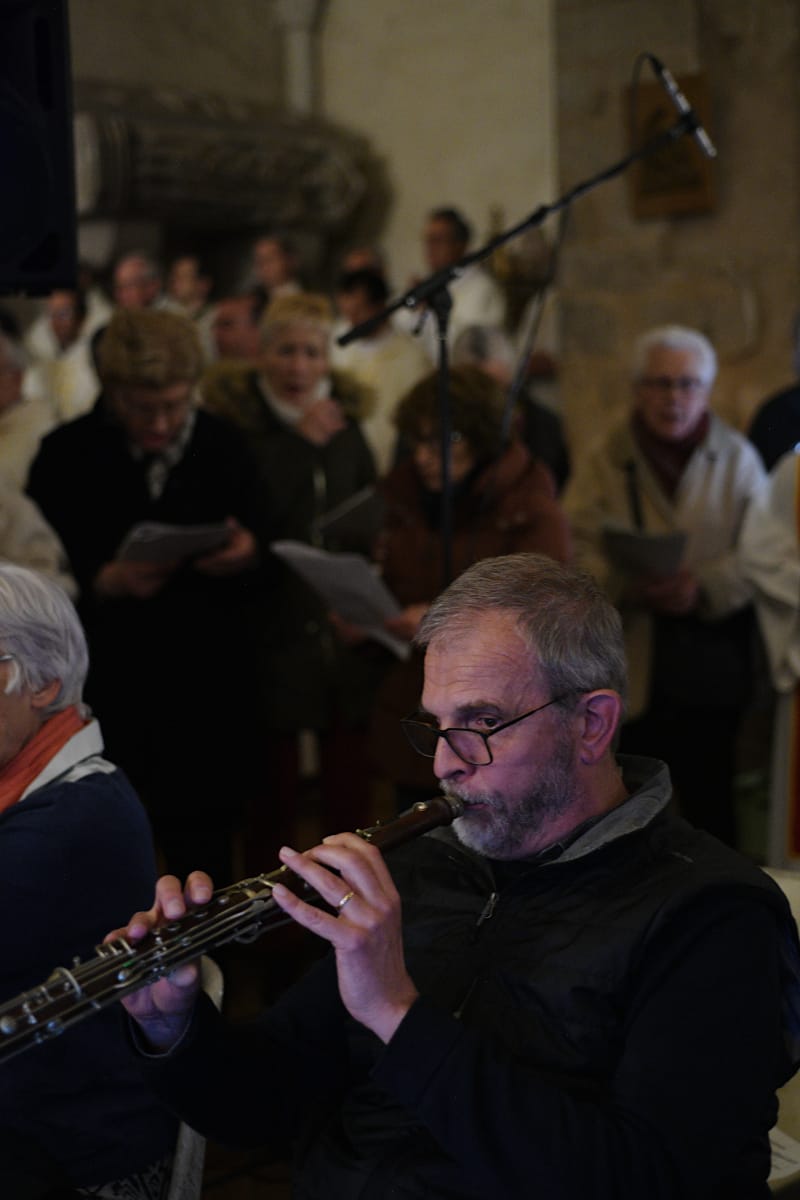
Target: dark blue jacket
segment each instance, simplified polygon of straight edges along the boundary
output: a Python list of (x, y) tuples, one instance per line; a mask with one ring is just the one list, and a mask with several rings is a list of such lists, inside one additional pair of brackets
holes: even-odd
[[(21, 992), (44, 982), (55, 966), (70, 966), (76, 954), (85, 961), (109, 931), (126, 923), (133, 912), (151, 906), (156, 870), (150, 830), (144, 810), (124, 774), (101, 758), (93, 756), (73, 764), (69, 771), (0, 814), (0, 1002), (13, 999)], [(176, 1122), (152, 1097), (127, 1053), (121, 1010), (116, 1005), (72, 1027), (53, 1040), (0, 1064), (0, 1139), (57, 1164), (73, 1184), (88, 1185), (121, 1178), (145, 1166), (167, 1152), (174, 1142)], [(3, 1172), (10, 1167), (5, 1152), (0, 1155), (0, 1196), (15, 1195)], [(101, 745), (96, 724), (76, 735), (91, 747)]]

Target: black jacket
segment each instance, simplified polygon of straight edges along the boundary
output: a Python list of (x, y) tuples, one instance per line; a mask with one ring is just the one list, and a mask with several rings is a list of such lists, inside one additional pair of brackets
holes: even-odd
[(181, 1048), (148, 1066), (162, 1096), (212, 1137), (243, 1143), (299, 1137), (296, 1196), (304, 1200), (398, 1200), (434, 1196), (442, 1200), (525, 1198), (616, 1200), (765, 1197), (769, 1159), (767, 1132), (776, 1116), (775, 1090), (792, 1073), (781, 1012), (788, 979), (796, 986), (798, 942), (785, 900), (765, 875), (714, 840), (663, 810), (670, 789), (667, 773), (646, 760), (628, 760), (641, 785), (636, 795), (555, 856), (495, 866), (460, 847), (449, 830), (397, 850), (391, 861), (404, 900), (406, 962), (421, 994), (387, 1047), (346, 1016), (337, 996), (334, 966), (328, 959), (253, 1026), (232, 1033), (205, 1010)]
[(108, 753), (128, 772), (151, 807), (173, 806), (190, 814), (219, 806), (223, 781), (232, 797), (237, 793), (231, 773), (242, 756), (230, 753), (230, 745), (246, 745), (255, 698), (250, 646), (255, 628), (267, 618), (269, 597), (260, 568), (221, 578), (205, 575), (188, 564), (177, 570), (157, 594), (145, 599), (130, 597), (97, 599), (91, 585), (99, 569), (113, 559), (130, 527), (145, 520), (180, 525), (213, 523), (233, 516), (264, 544), (269, 517), (255, 464), (237, 429), (221, 419), (199, 410), (182, 459), (170, 469), (163, 492), (155, 500), (147, 493), (145, 463), (132, 454), (124, 431), (99, 401), (93, 411), (53, 431), (43, 441), (30, 473), (28, 491), (61, 537), (81, 590), (79, 609), (89, 640), (91, 666), (86, 697), (102, 717)]

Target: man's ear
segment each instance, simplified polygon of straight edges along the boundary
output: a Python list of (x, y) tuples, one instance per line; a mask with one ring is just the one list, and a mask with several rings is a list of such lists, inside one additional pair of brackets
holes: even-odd
[(591, 765), (603, 758), (611, 746), (622, 716), (622, 699), (617, 692), (610, 690), (597, 690), (583, 694), (579, 703), (578, 714), (580, 721), (580, 761), (587, 765)]
[(42, 710), (49, 706), (56, 698), (61, 688), (61, 681), (58, 679), (54, 679), (40, 689), (33, 693), (31, 701), (33, 708)]

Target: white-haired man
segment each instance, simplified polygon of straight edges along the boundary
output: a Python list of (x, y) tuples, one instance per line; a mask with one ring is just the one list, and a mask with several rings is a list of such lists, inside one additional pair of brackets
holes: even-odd
[[(649, 330), (635, 345), (632, 360), (632, 405), (628, 414), (590, 449), (570, 482), (563, 503), (572, 524), (578, 561), (598, 577), (622, 611), (631, 673), (630, 719), (622, 734), (622, 748), (631, 753), (652, 753), (669, 762), (681, 806), (688, 819), (736, 845), (733, 787), (736, 744), (741, 715), (750, 693), (751, 589), (736, 560), (735, 546), (747, 505), (766, 483), (764, 471), (754, 447), (709, 409), (709, 398), (716, 372), (716, 356), (710, 342), (699, 332), (676, 325)], [(685, 534), (685, 544), (676, 562), (652, 563), (640, 557), (656, 548), (655, 543), (620, 546), (619, 529), (638, 535)]]
[[(104, 758), (101, 731), (81, 700), (89, 661), (84, 634), (73, 606), (57, 584), (25, 568), (0, 563), (0, 902), (6, 915), (0, 936), (0, 1002), (41, 983), (53, 967), (91, 954), (109, 924), (149, 897), (155, 877), (155, 858), (146, 814), (125, 775)], [(166, 1178), (176, 1123), (152, 1101), (130, 1062), (122, 1032), (112, 1012), (66, 1033), (57, 1041), (4, 1064), (0, 1076), (0, 1195), (37, 1198), (85, 1194), (66, 1189), (116, 1184), (114, 1195), (158, 1194), (155, 1177)]]
[[(414, 748), (431, 758), (442, 787), (465, 806), (453, 826), (394, 851), (391, 876), (378, 849), (353, 834), (333, 835), (303, 856), (285, 847), (280, 858), (325, 900), (324, 912), (277, 885), (272, 893), (280, 908), (331, 943), (334, 953), (248, 1029), (230, 1030), (196, 995), (193, 967), (125, 999), (150, 1052), (148, 1069), (162, 1096), (195, 1126), (225, 1141), (282, 1144), (298, 1139), (296, 1196), (334, 1200), (377, 1197), (521, 1200), (533, 1196), (574, 1200), (685, 1200), (689, 1197), (764, 1197), (769, 1163), (767, 1132), (776, 1117), (774, 1090), (792, 1071), (799, 1049), (782, 1029), (781, 996), (797, 978), (798, 938), (784, 897), (760, 870), (669, 811), (669, 771), (654, 760), (616, 758), (613, 747), (626, 686), (620, 618), (594, 580), (537, 554), (484, 559), (461, 575), (429, 609), (418, 638), (427, 647), (421, 711), (405, 723)], [(160, 917), (172, 918), (211, 894), (209, 877), (196, 872), (183, 893), (175, 878), (161, 880), (154, 909), (130, 921), (126, 935), (137, 940)]]

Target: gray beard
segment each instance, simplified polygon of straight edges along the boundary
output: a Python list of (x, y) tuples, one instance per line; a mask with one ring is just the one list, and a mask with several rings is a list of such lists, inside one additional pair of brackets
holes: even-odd
[[(539, 831), (548, 821), (560, 816), (571, 806), (575, 795), (572, 766), (573, 747), (568, 738), (558, 741), (547, 764), (533, 767), (536, 777), (534, 785), (520, 799), (509, 801), (501, 794), (489, 791), (480, 793), (463, 791), (456, 787), (442, 786), (445, 795), (456, 797), (466, 804), (466, 812), (453, 822), (453, 829), (461, 843), (468, 848), (486, 857), (501, 860), (512, 860), (526, 856), (525, 846), (533, 831)], [(491, 811), (470, 816), (469, 801), (486, 804)]]

